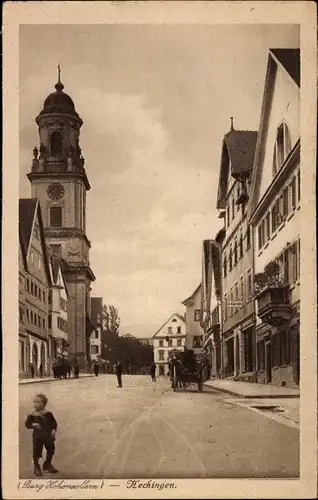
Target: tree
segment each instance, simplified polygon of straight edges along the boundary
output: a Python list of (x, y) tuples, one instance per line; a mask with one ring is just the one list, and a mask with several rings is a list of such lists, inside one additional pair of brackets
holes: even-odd
[(119, 333), (120, 323), (120, 319), (119, 315), (118, 310), (115, 306), (111, 305), (107, 306), (108, 305), (104, 305), (103, 308), (103, 328), (108, 332), (110, 332), (116, 335), (120, 334)]

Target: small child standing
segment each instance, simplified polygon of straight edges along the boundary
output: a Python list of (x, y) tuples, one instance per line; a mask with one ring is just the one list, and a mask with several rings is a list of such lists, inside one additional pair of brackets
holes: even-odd
[(28, 415), (25, 423), (26, 429), (33, 429), (33, 452), (34, 472), (35, 476), (39, 477), (43, 475), (39, 463), (39, 459), (42, 457), (43, 445), (46, 449), (46, 459), (43, 465), (43, 470), (53, 474), (58, 472), (53, 466), (51, 462), (55, 452), (55, 435), (57, 428), (57, 423), (52, 413), (46, 410), (46, 406), (48, 402), (48, 398), (43, 394), (37, 394), (33, 401), (34, 411)]

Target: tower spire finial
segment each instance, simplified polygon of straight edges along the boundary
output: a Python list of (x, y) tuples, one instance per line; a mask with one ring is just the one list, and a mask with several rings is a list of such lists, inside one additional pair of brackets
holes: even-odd
[(233, 117), (229, 118), (231, 119), (231, 130), (234, 130), (233, 119)]
[(64, 86), (61, 82), (60, 78), (61, 72), (60, 64), (58, 64), (58, 81), (56, 85), (55, 86), (56, 90), (58, 91), (62, 91), (64, 87)]

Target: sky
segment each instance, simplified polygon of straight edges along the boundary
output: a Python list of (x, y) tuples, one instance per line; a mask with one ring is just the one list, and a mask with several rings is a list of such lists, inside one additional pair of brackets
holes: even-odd
[(21, 25), (19, 45), (20, 149), (20, 197), (31, 197), (30, 185), (26, 177), (31, 167), (33, 147), (39, 144), (37, 127), (34, 120), (57, 80), (57, 65), (61, 64), (61, 80), (84, 123), (81, 130), (80, 143), (91, 188), (87, 197), (87, 235), (92, 244), (90, 263), (97, 280), (92, 285), (92, 296), (101, 296), (106, 304), (115, 305), (119, 311), (122, 332), (141, 337), (151, 337), (174, 312), (185, 313), (182, 301), (191, 295), (201, 280), (202, 240), (213, 238), (221, 226), (216, 207), (222, 140), (230, 128), (230, 117), (234, 116), (234, 127), (239, 130), (258, 130), (269, 48), (299, 48), (299, 28), (294, 25), (97, 25), (62, 25)]

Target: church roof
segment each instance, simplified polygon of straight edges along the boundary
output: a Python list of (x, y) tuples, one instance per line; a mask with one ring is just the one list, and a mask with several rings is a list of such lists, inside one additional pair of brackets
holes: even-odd
[(44, 102), (42, 111), (40, 112), (39, 116), (56, 113), (61, 114), (65, 114), (72, 115), (78, 119), (81, 119), (76, 111), (74, 103), (71, 97), (63, 91), (64, 86), (59, 79), (55, 87), (56, 91), (48, 95)]

